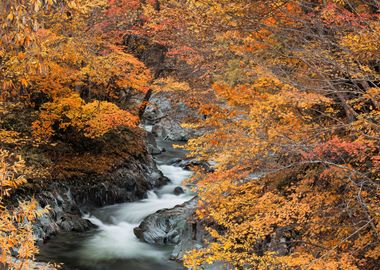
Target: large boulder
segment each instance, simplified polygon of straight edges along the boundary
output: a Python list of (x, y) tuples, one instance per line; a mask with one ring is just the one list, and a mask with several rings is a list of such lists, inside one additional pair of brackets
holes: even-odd
[(146, 108), (143, 116), (146, 123), (147, 123), (153, 126), (152, 131), (155, 135), (162, 138), (166, 140), (177, 141), (186, 141), (195, 135), (196, 130), (184, 128), (181, 125), (181, 123), (185, 118), (192, 117), (196, 114), (184, 104), (173, 104), (170, 99), (170, 95), (166, 93), (154, 93), (150, 99), (149, 104)]
[(181, 261), (186, 251), (197, 248), (201, 248), (203, 241), (205, 238), (209, 239), (209, 236), (204, 229), (203, 225), (194, 219), (195, 210), (197, 206), (198, 198), (196, 197), (191, 200), (181, 205), (178, 205), (171, 209), (166, 209), (160, 210), (155, 213), (150, 215), (144, 219), (140, 226), (135, 228), (134, 231), (135, 235), (142, 241), (152, 244), (174, 246), (171, 258), (173, 260)]
[(137, 237), (143, 241), (148, 243), (162, 245), (178, 245), (183, 239), (185, 235), (189, 235), (191, 240), (194, 233), (192, 223), (190, 219), (194, 213), (197, 203), (197, 197), (187, 202), (170, 209), (166, 209), (160, 210), (155, 213), (150, 215), (144, 219), (140, 226), (135, 228), (134, 232)]

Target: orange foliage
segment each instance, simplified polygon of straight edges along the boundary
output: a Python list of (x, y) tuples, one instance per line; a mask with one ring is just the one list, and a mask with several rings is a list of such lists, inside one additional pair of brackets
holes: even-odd
[[(32, 153), (41, 143), (48, 144), (53, 140), (79, 141), (85, 138), (94, 139), (100, 138), (110, 131), (126, 131), (123, 127), (136, 129), (139, 119), (135, 114), (144, 94), (148, 91), (152, 77), (143, 63), (116, 44), (113, 37), (109, 37), (95, 26), (104, 23), (103, 15), (112, 16), (117, 11), (121, 17), (126, 10), (115, 10), (115, 1), (97, 0), (38, 0), (0, 1), (0, 79), (1, 83), (0, 112), (2, 118), (0, 122), (0, 144), (12, 149), (23, 152), (25, 144)], [(32, 225), (34, 218), (43, 214), (35, 201), (14, 203), (15, 190), (26, 182), (22, 174), (24, 163), (16, 157), (1, 149), (0, 156), (0, 267), (5, 266), (11, 269), (30, 269), (29, 261), (38, 251), (34, 244)], [(40, 168), (34, 173), (28, 171), (28, 175), (33, 177), (47, 172)], [(117, 28), (111, 19), (108, 26)], [(20, 119), (12, 120), (20, 111)], [(134, 1), (121, 1), (130, 5)]]
[[(104, 35), (96, 35), (89, 21), (98, 22), (101, 18), (98, 13), (115, 4), (102, 1), (90, 1), (80, 0), (59, 4), (54, 1), (43, 1), (35, 0), (33, 6), (27, 4), (20, 6), (15, 2), (11, 2), (10, 7), (2, 7), (0, 11), (4, 13), (9, 11), (16, 17), (2, 19), (3, 27), (7, 32), (0, 36), (2, 47), (0, 58), (3, 72), (0, 77), (3, 81), (2, 101), (23, 101), (24, 106), (33, 106), (40, 109), (39, 119), (33, 123), (34, 137), (40, 141), (52, 136), (56, 132), (64, 130), (68, 127), (73, 127), (83, 132), (86, 137), (99, 137), (115, 127), (136, 127), (137, 118), (125, 110), (128, 105), (128, 98), (132, 96), (136, 99), (148, 90), (151, 76), (144, 64), (131, 55), (123, 52), (122, 48), (112, 44)], [(30, 32), (30, 44), (18, 43), (12, 40), (13, 36), (23, 35)], [(36, 25), (33, 20), (22, 21), (22, 16), (33, 16), (44, 23)], [(17, 14), (12, 12), (16, 9), (19, 10)], [(136, 112), (136, 107), (130, 109)], [(54, 124), (58, 124), (56, 130)]]
[(5, 204), (5, 202), (14, 192), (14, 191), (27, 182), (22, 173), (25, 167), (24, 161), (18, 156), (13, 155), (2, 149), (0, 151), (0, 226), (1, 230), (0, 237), (0, 248), (1, 252), (0, 261), (0, 266), (5, 266), (9, 269), (13, 269), (24, 270), (29, 269), (29, 259), (33, 259), (38, 250), (34, 243), (34, 239), (32, 225), (33, 220), (45, 213), (46, 209), (38, 209), (37, 201), (25, 202), (19, 202), (17, 207), (12, 207)]
[(201, 170), (194, 176), (200, 199), (198, 217), (207, 221), (213, 241), (204, 243), (204, 247), (188, 253), (184, 261), (187, 268), (198, 269), (215, 262), (222, 262), (238, 269), (377, 269), (379, 265), (380, 227), (379, 210), (380, 194), (379, 141), (380, 135), (379, 66), (377, 57), (380, 43), (378, 32), (379, 6), (375, 1), (350, 0), (312, 1), (207, 1), (166, 1), (154, 22), (167, 22), (165, 29), (155, 31), (156, 39), (173, 35), (177, 44), (172, 44), (176, 53), (187, 46), (188, 64), (210, 75), (213, 86), (207, 92), (198, 82), (184, 99), (195, 100), (202, 118), (183, 126), (197, 128), (205, 132), (202, 136), (190, 140), (187, 147), (193, 156), (214, 163), (215, 172), (208, 173)]
[(118, 127), (136, 127), (139, 118), (119, 108), (113, 103), (102, 101), (94, 101), (90, 103), (86, 103), (80, 98), (78, 94), (73, 94), (65, 98), (61, 98), (54, 102), (45, 103), (41, 108), (40, 119), (33, 123), (33, 128), (34, 134), (38, 140), (43, 139), (48, 139), (55, 134), (54, 126), (57, 125), (59, 130), (64, 130), (69, 128), (73, 128), (83, 133), (85, 137), (93, 138), (100, 137), (109, 131)]

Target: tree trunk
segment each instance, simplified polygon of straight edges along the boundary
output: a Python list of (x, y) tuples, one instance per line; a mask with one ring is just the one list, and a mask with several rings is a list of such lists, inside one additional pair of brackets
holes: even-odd
[(152, 89), (149, 89), (146, 93), (143, 99), (143, 100), (140, 105), (139, 112), (138, 117), (139, 115), (139, 122), (141, 122), (143, 116), (153, 91)]

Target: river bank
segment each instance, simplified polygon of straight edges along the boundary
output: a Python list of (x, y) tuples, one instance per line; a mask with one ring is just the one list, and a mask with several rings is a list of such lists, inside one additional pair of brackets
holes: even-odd
[(88, 209), (87, 213), (83, 215), (83, 220), (97, 227), (82, 232), (74, 231), (61, 233), (42, 246), (38, 260), (64, 263), (63, 269), (105, 269), (158, 269), (183, 269), (181, 265), (170, 260), (174, 246), (162, 245), (152, 245), (139, 240), (135, 235), (134, 230), (147, 217), (162, 209), (169, 209), (193, 199), (194, 195), (184, 186), (182, 194), (174, 194), (174, 190), (179, 187), (184, 179), (190, 176), (192, 172), (171, 164), (176, 161), (183, 159), (185, 154), (184, 150), (173, 149), (172, 143), (160, 140), (157, 146), (165, 151), (155, 156), (154, 160), (158, 168), (170, 181), (167, 185), (147, 192), (146, 197), (140, 201), (117, 204), (100, 208)]

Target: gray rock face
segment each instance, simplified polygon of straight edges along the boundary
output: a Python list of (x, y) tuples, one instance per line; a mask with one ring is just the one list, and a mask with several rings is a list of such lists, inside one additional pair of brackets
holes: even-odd
[(182, 127), (180, 123), (185, 117), (189, 116), (190, 109), (183, 104), (177, 105), (173, 105), (168, 94), (162, 93), (156, 93), (151, 97), (149, 107), (148, 105), (144, 113), (144, 118), (147, 123), (153, 125), (152, 132), (157, 136), (167, 140), (176, 141), (186, 141), (193, 136), (195, 131), (190, 129), (186, 129)]
[(151, 132), (147, 132), (148, 148), (148, 152), (153, 155), (157, 155), (163, 152), (163, 150), (158, 147), (156, 141), (156, 140), (153, 133)]
[(179, 122), (176, 121), (172, 119), (163, 119), (158, 122), (158, 123), (154, 125), (153, 130), (154, 133), (161, 137), (165, 139), (168, 139), (172, 141), (187, 141), (190, 137), (190, 132), (180, 126)]
[(191, 219), (194, 213), (197, 205), (198, 199), (194, 198), (191, 200), (181, 205), (179, 205), (171, 209), (164, 209), (157, 212), (146, 217), (139, 227), (134, 228), (135, 235), (142, 241), (153, 244), (174, 246), (173, 253), (172, 251), (171, 259), (181, 261), (185, 252), (191, 249), (203, 247), (201, 244), (204, 238), (208, 237), (207, 233), (203, 230), (201, 224)]
[[(170, 94), (160, 93), (154, 93), (149, 100), (149, 104), (145, 109), (143, 116), (147, 123), (154, 125), (153, 129), (153, 133), (162, 138), (167, 140), (178, 141), (187, 141), (195, 131), (182, 128), (180, 124), (182, 119), (190, 115), (195, 115), (195, 112), (190, 110), (186, 105), (182, 103), (174, 105), (170, 100)], [(169, 76), (172, 71), (172, 64), (166, 55), (168, 48), (160, 44), (152, 42), (147, 37), (132, 34), (124, 36), (124, 44), (127, 51), (135, 56), (143, 62), (152, 71), (154, 78)], [(158, 154), (160, 149), (154, 148), (150, 148), (150, 152), (154, 154)]]
[(168, 98), (167, 98), (165, 94), (160, 94), (156, 93), (158, 94), (153, 94), (153, 95), (150, 100), (150, 104), (147, 107), (144, 113), (144, 118), (149, 122), (154, 122), (152, 123), (159, 121), (160, 119), (167, 118), (168, 114), (172, 108), (172, 105)]

